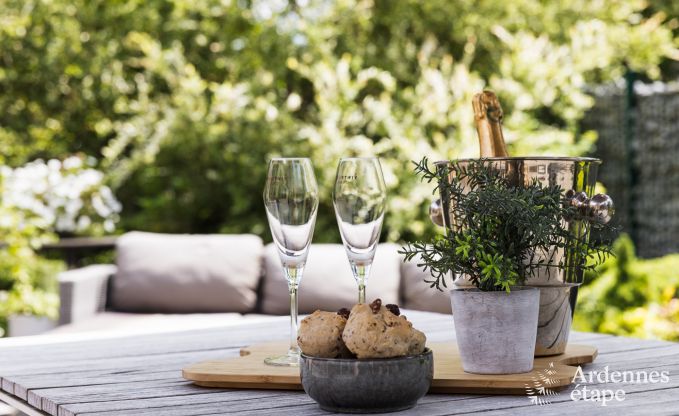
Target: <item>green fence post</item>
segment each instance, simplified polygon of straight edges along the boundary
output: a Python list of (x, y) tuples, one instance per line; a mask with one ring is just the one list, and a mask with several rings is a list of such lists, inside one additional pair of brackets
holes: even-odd
[(637, 110), (637, 102), (634, 90), (634, 83), (638, 75), (625, 64), (625, 77), (626, 90), (624, 119), (625, 123), (624, 129), (625, 133), (625, 149), (627, 172), (627, 199), (626, 203), (627, 211), (627, 219), (628, 233), (636, 245), (638, 244), (637, 231), (637, 221), (635, 213), (634, 201), (634, 197), (637, 190), (638, 174), (637, 169), (635, 165), (636, 153), (634, 145)]

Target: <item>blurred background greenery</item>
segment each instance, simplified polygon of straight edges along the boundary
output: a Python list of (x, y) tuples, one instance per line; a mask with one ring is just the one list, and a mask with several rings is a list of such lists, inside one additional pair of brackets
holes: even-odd
[[(41, 245), (65, 235), (98, 235), (129, 230), (202, 233), (255, 233), (270, 241), (260, 196), (268, 157), (302, 155), (312, 158), (322, 192), (314, 242), (338, 242), (339, 237), (330, 201), (330, 186), (340, 156), (375, 155), (381, 158), (390, 197), (382, 240), (402, 241), (436, 232), (425, 213), (433, 190), (419, 183), (409, 161), (426, 156), (435, 159), (478, 155), (470, 97), (484, 87), (497, 91), (505, 109), (505, 131), (511, 155), (583, 155), (594, 150), (597, 134), (581, 129), (581, 119), (594, 102), (588, 87), (619, 81), (629, 68), (648, 80), (671, 80), (677, 76), (679, 8), (673, 1), (574, 1), (378, 0), (6, 0), (0, 3), (0, 163), (3, 167), (0, 239), (8, 244), (0, 259), (0, 317), (13, 313), (55, 314), (54, 286), (47, 277), (62, 266), (35, 254)], [(576, 324), (581, 329), (678, 340), (679, 256), (639, 261), (628, 239), (617, 245), (618, 257), (605, 264), (584, 290)]]

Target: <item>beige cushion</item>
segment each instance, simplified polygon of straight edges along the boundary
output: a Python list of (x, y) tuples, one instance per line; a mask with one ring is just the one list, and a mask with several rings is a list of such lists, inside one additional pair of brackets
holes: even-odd
[(179, 235), (132, 232), (120, 237), (116, 244), (118, 270), (112, 280), (109, 306), (114, 310), (133, 312), (179, 313), (212, 312), (250, 312), (255, 308), (257, 287), (261, 274), (263, 243), (259, 237), (252, 235)]
[[(310, 313), (317, 309), (333, 311), (343, 307), (349, 308), (357, 302), (358, 292), (357, 284), (352, 275), (344, 247), (339, 244), (313, 244), (310, 249), (308, 258), (299, 290), (299, 313)], [(397, 251), (399, 246), (393, 244), (379, 244), (366, 290), (366, 297), (370, 301), (378, 297), (385, 303), (399, 303), (400, 269), (400, 256)], [(262, 311), (269, 314), (289, 314), (289, 297), (287, 283), (284, 277), (279, 256), (274, 245), (270, 243), (265, 249), (265, 272), (263, 288)]]
[(443, 292), (434, 288), (430, 288), (430, 283), (426, 283), (424, 279), (431, 280), (431, 276), (429, 271), (425, 272), (417, 266), (420, 258), (416, 258), (411, 261), (403, 263), (401, 267), (401, 272), (403, 280), (403, 289), (404, 307), (409, 309), (433, 312), (446, 313), (451, 314), (451, 307), (448, 290), (452, 288), (452, 283), (450, 279), (446, 280), (446, 284), (448, 284), (448, 289), (442, 287)]

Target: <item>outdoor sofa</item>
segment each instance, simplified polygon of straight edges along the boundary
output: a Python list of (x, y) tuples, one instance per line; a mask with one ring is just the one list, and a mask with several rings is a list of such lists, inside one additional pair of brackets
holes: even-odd
[[(119, 331), (140, 332), (205, 328), (271, 315), (289, 314), (289, 294), (278, 255), (273, 244), (264, 245), (261, 239), (254, 235), (185, 235), (130, 232), (117, 239), (115, 264), (93, 265), (64, 272), (59, 277), (61, 302), (59, 327), (51, 332), (64, 333), (95, 331)], [(413, 263), (403, 263), (398, 245), (387, 243), (378, 246), (367, 289), (367, 299), (380, 297), (384, 303), (396, 303), (407, 309), (451, 313), (448, 294), (431, 288), (423, 280), (428, 276)], [(299, 291), (299, 309), (301, 314), (310, 313), (317, 309), (332, 310), (352, 306), (357, 301), (357, 285), (352, 276), (343, 246), (339, 244), (312, 244)]]

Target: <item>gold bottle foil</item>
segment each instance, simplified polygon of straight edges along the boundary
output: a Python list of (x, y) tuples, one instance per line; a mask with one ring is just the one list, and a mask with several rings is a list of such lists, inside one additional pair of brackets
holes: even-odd
[(475, 122), (479, 139), (481, 158), (496, 157), (507, 157), (508, 155), (501, 126), (503, 117), (503, 112), (499, 101), (496, 95), (491, 91), (485, 91), (475, 95), (472, 102), (475, 118)]

